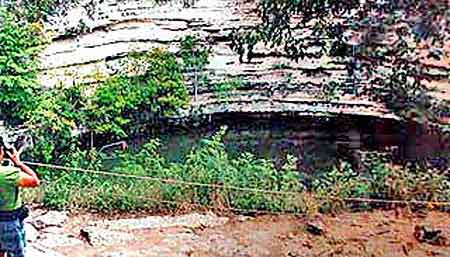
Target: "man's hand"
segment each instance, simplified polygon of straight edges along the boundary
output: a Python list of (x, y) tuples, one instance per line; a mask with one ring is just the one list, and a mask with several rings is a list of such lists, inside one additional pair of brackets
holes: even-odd
[(19, 154), (15, 148), (12, 149), (12, 154), (10, 151), (6, 150), (5, 152), (10, 160), (14, 163), (15, 166), (20, 166), (21, 163)]
[(20, 178), (18, 182), (18, 186), (21, 187), (36, 187), (40, 185), (40, 181), (36, 173), (30, 168), (26, 165), (20, 161), (19, 154), (16, 149), (12, 148), (12, 152), (8, 151), (5, 151), (9, 159), (13, 162), (16, 167), (20, 168), (22, 172), (21, 173)]

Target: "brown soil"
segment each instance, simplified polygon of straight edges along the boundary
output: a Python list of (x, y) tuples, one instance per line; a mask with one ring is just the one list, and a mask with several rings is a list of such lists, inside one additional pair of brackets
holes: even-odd
[[(221, 256), (245, 256), (249, 257), (278, 256), (288, 257), (303, 256), (381, 257), (428, 256), (450, 256), (450, 246), (419, 242), (414, 235), (415, 225), (424, 225), (428, 228), (441, 229), (445, 238), (450, 240), (450, 213), (430, 212), (424, 216), (410, 215), (403, 211), (379, 211), (359, 213), (345, 213), (334, 216), (324, 215), (309, 219), (292, 216), (262, 216), (245, 220), (233, 216), (226, 225), (219, 227), (190, 230), (183, 228), (174, 228), (158, 230), (148, 230), (132, 231), (135, 237), (135, 241), (120, 245), (97, 247), (93, 247), (86, 243), (83, 247), (56, 249), (68, 256), (165, 256), (169, 257), (178, 256), (212, 257)], [(87, 219), (92, 220), (93, 216), (84, 215), (80, 218), (73, 219), (67, 227), (72, 233), (79, 231), (79, 226), (84, 223)], [(320, 235), (314, 235), (306, 230), (306, 224), (311, 222), (323, 226), (324, 233)]]

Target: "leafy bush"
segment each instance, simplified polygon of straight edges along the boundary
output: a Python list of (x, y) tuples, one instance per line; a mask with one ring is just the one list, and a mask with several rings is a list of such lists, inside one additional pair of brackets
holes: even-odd
[(178, 54), (181, 58), (183, 63), (183, 67), (188, 71), (201, 71), (208, 62), (210, 51), (211, 51), (210, 47), (206, 44), (201, 43), (199, 39), (193, 36), (187, 36), (181, 40), (180, 45), (180, 50)]
[(74, 150), (80, 147), (81, 144), (79, 136), (73, 134), (80, 129), (86, 118), (83, 111), (85, 100), (83, 86), (74, 86), (67, 88), (55, 88), (44, 91), (38, 98), (39, 105), (31, 113), (27, 123), (31, 129), (31, 133), (36, 143), (29, 154), (33, 159), (48, 162), (59, 162), (60, 156), (64, 156)]
[[(114, 209), (128, 210), (146, 208), (153, 208), (166, 206), (163, 201), (172, 202), (191, 203), (220, 208), (254, 208), (265, 210), (296, 211), (301, 207), (296, 200), (297, 196), (276, 197), (266, 193), (240, 191), (218, 188), (166, 183), (150, 180), (110, 177), (102, 175), (70, 173), (57, 173), (46, 171), (46, 179), (51, 182), (46, 188), (43, 202), (49, 207), (66, 208), (73, 208), (78, 207), (107, 210)], [(295, 159), (290, 158), (282, 172), (278, 172), (270, 161), (258, 159), (249, 154), (245, 154), (234, 160), (229, 157), (222, 142), (223, 130), (209, 139), (205, 139), (201, 145), (191, 150), (184, 163), (170, 163), (158, 153), (159, 141), (151, 140), (137, 152), (130, 151), (113, 155), (116, 163), (112, 168), (112, 172), (140, 176), (148, 176), (160, 179), (169, 179), (206, 184), (214, 184), (227, 187), (235, 187), (254, 188), (284, 192), (293, 191), (301, 192), (300, 181), (295, 166)], [(94, 169), (105, 169), (105, 155), (91, 152), (79, 152), (66, 157), (66, 165)]]
[(160, 49), (156, 49), (150, 52), (142, 54), (135, 54), (133, 57), (146, 64), (146, 69), (143, 74), (132, 77), (125, 75), (119, 75), (111, 78), (99, 85), (92, 97), (88, 98), (89, 103), (86, 108), (87, 121), (86, 126), (96, 133), (103, 135), (110, 135), (117, 138), (124, 138), (131, 134), (137, 132), (132, 130), (136, 125), (151, 121), (155, 121), (162, 116), (174, 114), (178, 109), (186, 107), (188, 102), (188, 94), (187, 89), (184, 83), (181, 65), (173, 54)]

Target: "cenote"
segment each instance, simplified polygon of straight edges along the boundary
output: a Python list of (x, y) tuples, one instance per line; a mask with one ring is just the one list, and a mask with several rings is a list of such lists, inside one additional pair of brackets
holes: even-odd
[[(337, 160), (346, 160), (356, 167), (360, 166), (361, 156), (365, 153), (371, 152), (384, 153), (392, 162), (401, 164), (427, 161), (439, 168), (448, 167), (449, 161), (448, 139), (441, 134), (432, 132), (424, 126), (415, 122), (378, 118), (370, 116), (353, 116), (345, 115), (316, 117), (296, 115), (295, 113), (276, 114), (270, 113), (263, 114), (241, 113), (222, 113), (206, 117), (195, 124), (191, 121), (176, 124), (165, 124), (158, 129), (153, 129), (153, 134), (149, 137), (158, 137), (161, 141), (160, 151), (168, 160), (176, 162), (181, 161), (191, 149), (199, 144), (202, 139), (210, 137), (224, 126), (227, 127), (223, 142), (230, 156), (236, 156), (245, 152), (251, 153), (258, 157), (272, 159), (278, 168), (284, 161), (288, 154), (295, 156), (298, 160), (298, 169), (310, 171), (335, 164)], [(138, 148), (149, 136), (144, 134), (135, 138), (133, 142), (134, 147)]]

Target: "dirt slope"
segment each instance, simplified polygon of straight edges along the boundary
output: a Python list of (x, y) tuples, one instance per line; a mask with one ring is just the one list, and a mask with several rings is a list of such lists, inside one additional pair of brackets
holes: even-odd
[[(280, 256), (286, 257), (303, 256), (389, 257), (418, 256), (450, 256), (450, 219), (450, 213), (431, 212), (426, 215), (409, 215), (405, 210), (400, 211), (380, 211), (357, 213), (345, 213), (334, 216), (323, 215), (310, 219), (292, 216), (268, 216), (250, 217), (236, 216), (225, 218), (213, 215), (205, 216), (200, 215), (148, 217), (139, 219), (114, 219), (108, 220), (103, 217), (90, 215), (80, 215), (72, 218), (64, 225), (65, 233), (79, 238), (83, 243), (70, 246), (59, 246), (52, 248), (66, 256), (80, 257), (85, 256), (120, 257), (175, 256), (218, 257), (245, 256), (249, 257)], [(439, 228), (442, 232), (438, 238), (433, 238), (426, 242), (419, 242), (423, 237), (419, 234), (414, 234), (416, 225), (424, 225), (427, 230), (435, 231)], [(84, 232), (80, 237), (80, 230)]]

